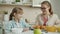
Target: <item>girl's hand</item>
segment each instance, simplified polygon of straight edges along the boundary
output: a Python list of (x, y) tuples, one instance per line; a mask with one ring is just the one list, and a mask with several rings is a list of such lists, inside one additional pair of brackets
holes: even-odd
[(29, 30), (29, 28), (24, 28), (23, 31), (24, 32)]

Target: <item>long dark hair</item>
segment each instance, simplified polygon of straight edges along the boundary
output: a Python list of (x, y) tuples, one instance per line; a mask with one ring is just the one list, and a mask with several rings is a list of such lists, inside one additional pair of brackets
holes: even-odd
[(13, 8), (13, 9), (9, 17), (9, 20), (12, 20), (15, 12), (16, 14), (19, 8), (19, 10), (24, 10), (22, 8), (17, 7)]
[(46, 4), (50, 7), (49, 12), (51, 16), (53, 13), (52, 7), (50, 2), (48, 1), (44, 1), (40, 4)]

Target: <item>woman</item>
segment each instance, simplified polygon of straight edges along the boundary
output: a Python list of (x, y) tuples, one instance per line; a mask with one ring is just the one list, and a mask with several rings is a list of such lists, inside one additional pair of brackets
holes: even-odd
[(25, 21), (24, 17), (23, 19), (22, 17), (23, 13), (23, 9), (19, 8), (20, 7), (17, 7), (13, 8), (13, 9), (9, 17), (9, 21), (10, 19), (9, 23), (6, 24), (6, 28), (5, 32), (12, 32), (12, 29), (15, 28), (24, 28), (23, 31), (25, 31), (29, 30), (28, 26), (29, 26)]
[(37, 17), (36, 21), (37, 25), (48, 26), (53, 26), (59, 24), (58, 22), (59, 18), (58, 18), (57, 14), (54, 14), (52, 8), (51, 4), (47, 1), (43, 1), (41, 4), (41, 8), (40, 6), (42, 13), (43, 14), (39, 14)]

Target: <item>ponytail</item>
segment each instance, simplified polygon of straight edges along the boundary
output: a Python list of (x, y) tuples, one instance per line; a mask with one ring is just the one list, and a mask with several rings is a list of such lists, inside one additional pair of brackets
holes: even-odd
[(21, 8), (17, 7), (13, 8), (13, 9), (9, 17), (9, 20), (12, 20), (14, 16), (14, 13), (17, 13), (18, 9), (21, 10), (23, 10)]
[(15, 12), (16, 13), (17, 13), (17, 9), (15, 8), (14, 7), (9, 17), (9, 20), (12, 20)]
[(12, 20), (13, 14), (11, 13), (9, 17), (9, 20)]

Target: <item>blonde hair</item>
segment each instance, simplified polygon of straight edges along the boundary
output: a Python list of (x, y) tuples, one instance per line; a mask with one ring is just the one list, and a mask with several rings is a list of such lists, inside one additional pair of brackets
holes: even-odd
[(48, 1), (43, 1), (41, 4), (41, 5), (44, 4), (48, 5), (50, 7), (49, 12), (51, 16), (53, 13), (51, 3)]

